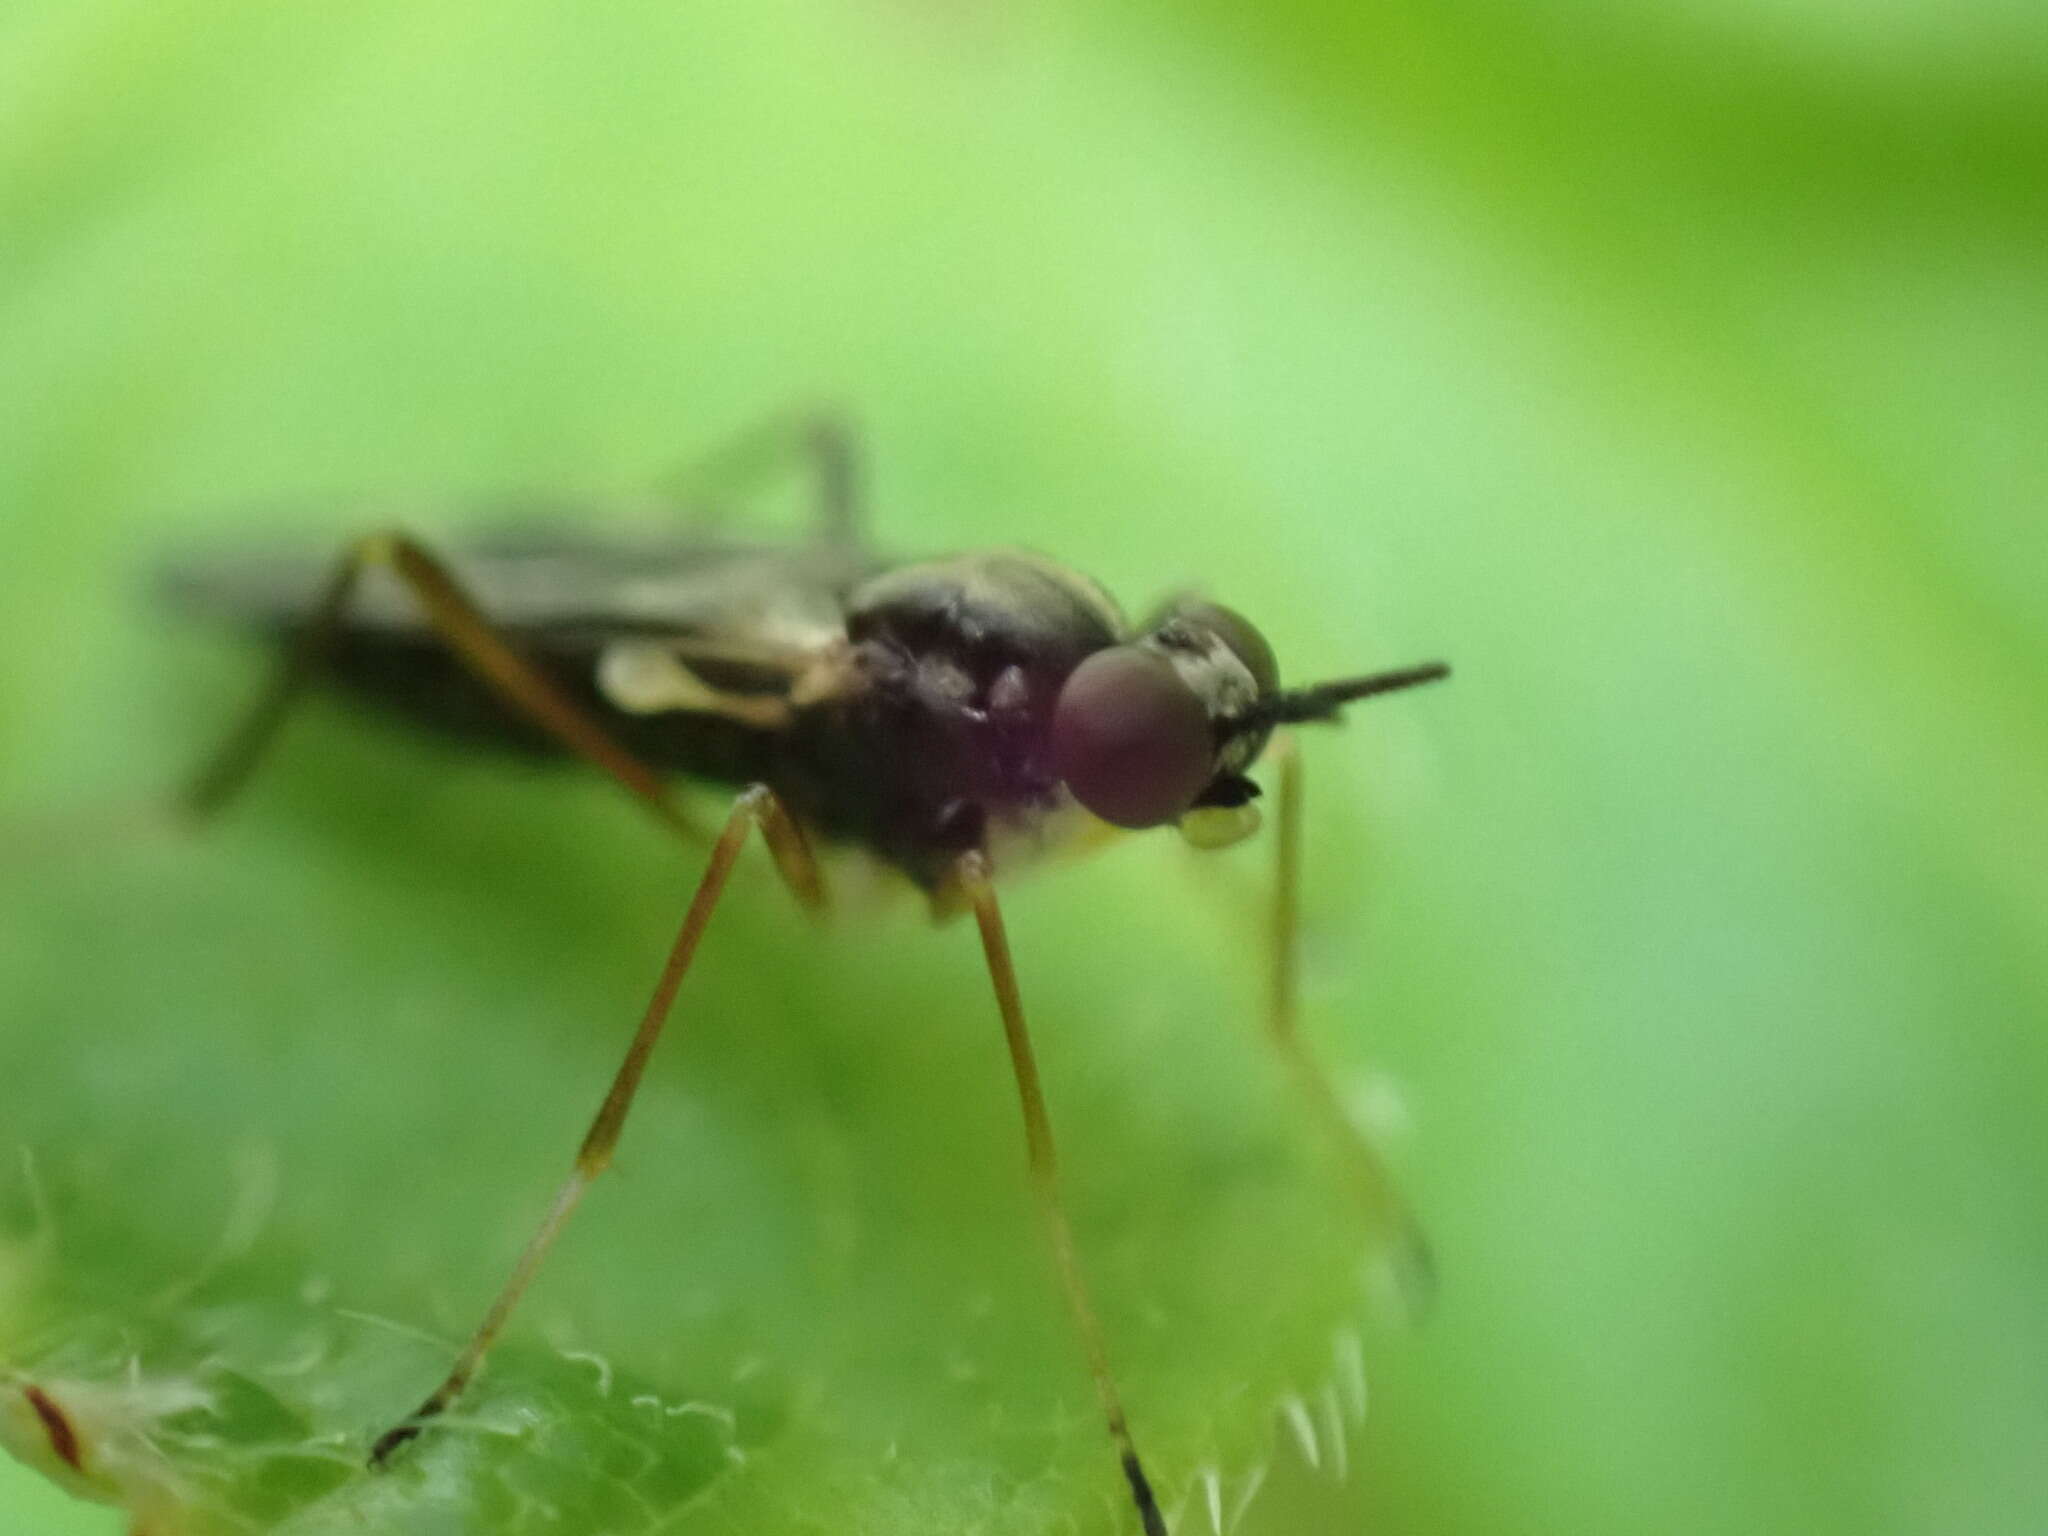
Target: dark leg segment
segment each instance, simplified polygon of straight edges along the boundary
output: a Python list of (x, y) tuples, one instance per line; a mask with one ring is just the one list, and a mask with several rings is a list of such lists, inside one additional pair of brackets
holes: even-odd
[(383, 1433), (373, 1445), (369, 1460), (376, 1467), (420, 1432), (424, 1422), (445, 1412), (469, 1385), (589, 1187), (610, 1162), (646, 1068), (701, 939), (751, 828), (760, 827), (791, 890), (808, 909), (823, 905), (820, 878), (798, 828), (774, 794), (762, 785), (743, 791), (713, 845), (710, 857), (630, 1046), (577, 1153), (570, 1176), (559, 1189), (542, 1222), (521, 1253), (510, 1276), (445, 1379), (406, 1420)]
[(1004, 1028), (1023, 1113), (1030, 1178), (1052, 1248), (1061, 1285), (1076, 1325), (1104, 1414), (1146, 1536), (1167, 1536), (1167, 1529), (1135, 1445), (1109, 1363), (1106, 1347), (1083, 1277), (1059, 1190), (1055, 1147), (1008, 943), (985, 856), (974, 852), (962, 857), (955, 873), (961, 891), (974, 911)]
[(1392, 1245), (1391, 1255), (1404, 1303), (1417, 1316), (1429, 1305), (1435, 1286), (1435, 1267), (1426, 1236), (1376, 1151), (1347, 1112), (1331, 1081), (1298, 1033), (1298, 961), (1303, 775), (1298, 748), (1285, 734), (1272, 747), (1278, 775), (1275, 890), (1271, 929), (1268, 1004), (1268, 1033), (1314, 1113), (1335, 1145), (1377, 1236)]
[(300, 634), (262, 694), (181, 795), (178, 807), (190, 821), (205, 822), (221, 810), (246, 783), (334, 642), (364, 569), (374, 565), (391, 569), (419, 602), (437, 635), (468, 668), (522, 714), (572, 751), (606, 772), (669, 828), (699, 842), (704, 836), (675, 803), (658, 775), (621, 746), (504, 638), (457, 583), (444, 564), (409, 536), (391, 531), (359, 540), (344, 552)]

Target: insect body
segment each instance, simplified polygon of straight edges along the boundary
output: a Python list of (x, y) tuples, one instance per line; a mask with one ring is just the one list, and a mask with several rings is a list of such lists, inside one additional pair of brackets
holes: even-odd
[[(519, 749), (575, 753), (607, 771), (673, 829), (711, 840), (708, 864), (624, 1061), (549, 1212), (446, 1381), (371, 1450), (379, 1464), (464, 1391), (592, 1179), (608, 1164), (646, 1063), (748, 831), (760, 830), (790, 890), (813, 909), (827, 900), (813, 842), (861, 846), (922, 887), (939, 915), (971, 910), (985, 951), (1023, 1108), (1031, 1175), (1064, 1289), (1144, 1530), (1166, 1530), (1125, 1416), (1058, 1195), (1050, 1127), (993, 882), (998, 870), (1105, 830), (1175, 825), (1204, 847), (1236, 840), (1258, 825), (1250, 770), (1280, 725), (1332, 719), (1347, 702), (1446, 676), (1439, 663), (1288, 690), (1265, 641), (1244, 617), (1211, 602), (1184, 598), (1134, 626), (1094, 581), (1033, 554), (998, 550), (901, 565), (867, 550), (853, 514), (851, 444), (830, 424), (802, 423), (797, 438), (818, 464), (825, 514), (814, 538), (786, 548), (695, 539), (649, 546), (522, 537), (443, 559), (402, 534), (357, 543), (323, 581), (316, 567), (258, 560), (191, 566), (174, 580), (185, 599), (242, 616), (285, 643), (279, 676), (187, 793), (187, 809), (210, 815), (242, 784), (305, 682), (322, 675), (428, 726)], [(1368, 1211), (1418, 1274), (1424, 1265), (1415, 1226), (1293, 1030), (1293, 931), (1299, 859), (1298, 760), (1283, 752), (1268, 1030), (1347, 1156)], [(666, 773), (727, 784), (740, 791), (722, 830), (701, 833), (668, 796)]]

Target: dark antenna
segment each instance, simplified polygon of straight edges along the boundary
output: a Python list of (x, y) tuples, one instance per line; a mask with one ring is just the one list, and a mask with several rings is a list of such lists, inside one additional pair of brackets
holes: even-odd
[(1327, 682), (1300, 689), (1285, 690), (1258, 702), (1233, 722), (1241, 730), (1288, 724), (1336, 720), (1343, 706), (1368, 697), (1402, 690), (1449, 678), (1451, 670), (1447, 663), (1431, 662), (1355, 678)]

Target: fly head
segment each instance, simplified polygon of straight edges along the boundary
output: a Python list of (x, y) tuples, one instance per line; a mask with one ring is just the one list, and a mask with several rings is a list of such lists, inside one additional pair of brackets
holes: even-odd
[(1223, 846), (1249, 835), (1258, 826), (1257, 787), (1246, 775), (1279, 724), (1335, 719), (1345, 702), (1436, 679), (1449, 673), (1439, 664), (1292, 690), (1282, 689), (1273, 650), (1258, 629), (1236, 611), (1205, 600), (1183, 600), (1169, 608), (1135, 639), (1090, 654), (1069, 676), (1055, 704), (1052, 731), (1053, 764), (1074, 797), (1095, 816), (1114, 825), (1136, 829), (1175, 823), (1198, 846)]

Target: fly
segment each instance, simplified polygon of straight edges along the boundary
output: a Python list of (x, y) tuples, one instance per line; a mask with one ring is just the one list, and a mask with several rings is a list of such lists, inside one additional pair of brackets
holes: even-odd
[[(883, 559), (866, 542), (851, 435), (829, 418), (796, 418), (746, 441), (729, 459), (756, 463), (795, 449), (817, 475), (818, 527), (802, 542), (772, 546), (702, 536), (638, 545), (526, 534), (443, 556), (398, 531), (356, 540), (328, 570), (258, 559), (188, 567), (172, 583), (185, 600), (250, 621), (281, 645), (279, 670), (181, 798), (192, 819), (209, 819), (245, 784), (310, 682), (336, 683), (421, 725), (505, 748), (579, 757), (610, 776), (671, 832), (707, 845), (706, 865), (628, 1049), (553, 1202), (445, 1379), (369, 1450), (380, 1466), (464, 1393), (592, 1182), (610, 1162), (642, 1076), (736, 860), (758, 831), (785, 886), (813, 913), (829, 904), (815, 846), (860, 847), (924, 891), (936, 917), (973, 915), (1021, 1101), (1030, 1182), (1102, 1413), (1147, 1536), (1167, 1530), (1125, 1413), (1059, 1194), (1052, 1132), (995, 889), (998, 876), (1039, 855), (1088, 845), (1115, 830), (1173, 826), (1198, 847), (1227, 846), (1258, 829), (1260, 788), (1247, 774), (1264, 753), (1276, 760), (1276, 875), (1271, 912), (1266, 1031), (1344, 1159), (1368, 1215), (1413, 1287), (1427, 1287), (1428, 1259), (1417, 1225), (1297, 1033), (1294, 955), (1301, 848), (1301, 763), (1281, 727), (1334, 720), (1348, 703), (1447, 677), (1441, 662), (1286, 688), (1266, 640), (1241, 614), (1201, 598), (1176, 599), (1135, 625), (1092, 579), (1032, 553), (992, 549), (908, 564)], [(671, 775), (727, 786), (736, 794), (721, 825), (702, 828), (669, 793)]]

